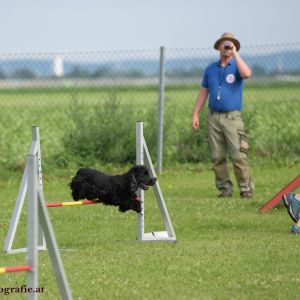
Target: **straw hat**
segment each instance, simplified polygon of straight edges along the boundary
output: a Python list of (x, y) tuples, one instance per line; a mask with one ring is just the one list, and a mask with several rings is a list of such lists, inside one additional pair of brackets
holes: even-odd
[(218, 50), (220, 43), (224, 41), (224, 40), (228, 40), (232, 42), (235, 46), (237, 51), (239, 51), (240, 47), (240, 42), (236, 39), (235, 39), (233, 34), (229, 32), (226, 32), (215, 42), (214, 47), (217, 51)]

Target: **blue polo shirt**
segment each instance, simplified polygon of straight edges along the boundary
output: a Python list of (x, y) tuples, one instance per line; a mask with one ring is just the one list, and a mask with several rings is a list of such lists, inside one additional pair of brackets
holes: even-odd
[(240, 75), (237, 68), (235, 60), (231, 59), (227, 66), (223, 68), (220, 64), (220, 61), (213, 63), (206, 68), (202, 82), (202, 87), (207, 88), (209, 93), (209, 102), (208, 104), (209, 108), (215, 111), (222, 112), (234, 111), (235, 110), (242, 111), (242, 101), (243, 79)]

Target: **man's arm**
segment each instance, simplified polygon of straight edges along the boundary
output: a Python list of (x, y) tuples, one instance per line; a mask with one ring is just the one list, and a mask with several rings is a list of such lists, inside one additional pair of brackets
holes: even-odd
[(201, 87), (199, 91), (198, 95), (193, 112), (192, 125), (194, 129), (199, 129), (199, 113), (202, 109), (207, 99), (208, 93), (208, 89), (203, 87)]
[(248, 65), (246, 63), (241, 57), (237, 51), (233, 43), (232, 44), (232, 55), (236, 62), (236, 63), (240, 76), (245, 79), (249, 78), (252, 74), (252, 72)]

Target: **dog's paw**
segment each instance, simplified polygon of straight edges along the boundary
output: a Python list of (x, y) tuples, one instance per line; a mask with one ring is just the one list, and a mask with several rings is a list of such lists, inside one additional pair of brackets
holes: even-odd
[(138, 207), (132, 209), (138, 213), (141, 213), (141, 207), (138, 208)]
[(123, 213), (129, 210), (131, 209), (126, 207), (120, 206), (119, 207), (119, 211)]
[(135, 202), (132, 208), (132, 210), (136, 211), (137, 213), (141, 213), (141, 209), (142, 211), (141, 207), (141, 203), (139, 202)]

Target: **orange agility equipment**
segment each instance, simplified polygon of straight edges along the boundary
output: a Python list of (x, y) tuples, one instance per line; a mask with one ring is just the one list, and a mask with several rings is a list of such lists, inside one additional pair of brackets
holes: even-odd
[(277, 205), (281, 200), (283, 195), (288, 193), (292, 191), (298, 186), (300, 185), (300, 175), (299, 175), (286, 186), (277, 194), (272, 198), (263, 206), (260, 209), (261, 212), (265, 212), (270, 209)]
[(69, 206), (74, 206), (85, 205), (101, 203), (101, 201), (95, 200), (83, 200), (81, 201), (65, 202), (59, 202), (47, 203), (46, 206), (48, 207), (52, 207)]
[(26, 265), (25, 266), (21, 266), (5, 267), (0, 267), (0, 274), (8, 273), (19, 272), (29, 271), (32, 270), (32, 266)]

